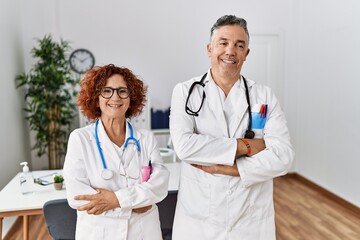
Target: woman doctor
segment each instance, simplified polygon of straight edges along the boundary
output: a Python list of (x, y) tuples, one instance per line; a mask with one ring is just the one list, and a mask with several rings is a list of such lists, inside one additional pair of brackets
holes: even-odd
[(167, 190), (169, 173), (163, 164), (155, 137), (148, 131), (134, 128), (126, 119), (140, 114), (146, 100), (146, 87), (128, 68), (121, 68), (111, 64), (101, 67), (96, 67), (88, 71), (80, 84), (81, 88), (78, 97), (78, 104), (84, 116), (95, 122), (83, 128), (74, 130), (69, 137), (68, 146), (64, 167), (64, 178), (66, 179), (67, 197), (70, 206), (77, 210), (76, 239), (162, 239), (158, 210), (155, 203), (160, 202), (167, 194)]

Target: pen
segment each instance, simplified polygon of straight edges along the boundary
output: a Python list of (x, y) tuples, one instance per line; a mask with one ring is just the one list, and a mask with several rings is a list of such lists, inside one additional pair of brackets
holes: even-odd
[(268, 104), (265, 104), (265, 118), (267, 116)]
[(260, 118), (263, 118), (264, 117), (264, 113), (265, 109), (264, 108), (264, 104), (262, 104), (260, 108), (260, 112), (259, 110), (260, 114)]
[(262, 104), (260, 108), (259, 114), (260, 112), (260, 118), (266, 118), (267, 114), (267, 104)]
[(40, 182), (42, 181), (42, 177), (43, 178), (54, 175), (55, 174), (57, 174), (57, 172), (56, 172), (49, 174), (45, 175), (35, 178), (34, 177), (34, 181), (35, 183)]
[(152, 173), (152, 164), (150, 159), (149, 162), (150, 174)]

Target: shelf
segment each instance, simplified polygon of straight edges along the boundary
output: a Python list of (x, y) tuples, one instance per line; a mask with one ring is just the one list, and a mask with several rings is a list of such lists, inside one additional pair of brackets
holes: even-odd
[(151, 129), (151, 130), (154, 134), (155, 135), (161, 135), (170, 134), (170, 130), (168, 129)]

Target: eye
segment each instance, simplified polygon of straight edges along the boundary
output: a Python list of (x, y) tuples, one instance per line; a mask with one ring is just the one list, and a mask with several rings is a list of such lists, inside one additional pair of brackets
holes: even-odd
[(112, 89), (110, 88), (103, 88), (102, 91), (103, 93), (107, 94), (111, 93), (110, 94), (112, 93)]
[(237, 47), (238, 46), (240, 48), (244, 48), (244, 46), (245, 48), (244, 43), (238, 43)]
[(126, 88), (120, 88), (119, 90), (118, 88), (118, 93), (121, 94), (127, 94), (128, 93), (128, 89)]
[(227, 42), (223, 41), (222, 41), (218, 43), (220, 44), (219, 45), (223, 46), (227, 45)]

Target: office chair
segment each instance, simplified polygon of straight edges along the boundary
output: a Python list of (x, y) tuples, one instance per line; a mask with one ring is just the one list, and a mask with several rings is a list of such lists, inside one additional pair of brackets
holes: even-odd
[(43, 207), (43, 212), (48, 229), (49, 234), (56, 240), (75, 239), (75, 232), (76, 226), (77, 214), (76, 210), (71, 208), (68, 204), (67, 199), (59, 199), (55, 200), (51, 200), (46, 202)]
[(171, 240), (172, 238), (172, 230), (175, 211), (177, 200), (178, 191), (169, 191), (168, 194), (165, 199), (158, 203), (157, 204), (159, 211), (159, 215), (160, 219), (161, 229), (163, 237), (164, 240)]

